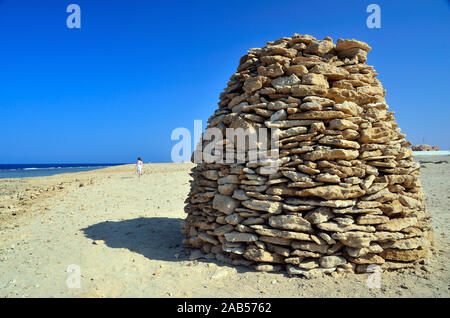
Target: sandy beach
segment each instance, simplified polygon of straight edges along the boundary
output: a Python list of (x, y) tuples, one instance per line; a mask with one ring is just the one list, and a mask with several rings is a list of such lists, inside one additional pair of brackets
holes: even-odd
[[(244, 267), (235, 267), (212, 259), (200, 258), (198, 254), (182, 246), (181, 224), (185, 216), (183, 208), (189, 190), (190, 170), (194, 164), (145, 164), (143, 177), (139, 180), (135, 174), (134, 165), (126, 165), (85, 172), (23, 179), (0, 179), (0, 297), (450, 297), (449, 239), (450, 227), (450, 156), (426, 156), (414, 158), (421, 163), (421, 181), (425, 191), (427, 208), (431, 215), (435, 240), (431, 258), (415, 268), (382, 273), (381, 288), (368, 288), (366, 282), (369, 274), (350, 275), (338, 274), (312, 279), (289, 277), (284, 273), (266, 273), (254, 271)], [(67, 271), (70, 264), (78, 266), (81, 273), (81, 288), (68, 288), (67, 281), (72, 273)]]

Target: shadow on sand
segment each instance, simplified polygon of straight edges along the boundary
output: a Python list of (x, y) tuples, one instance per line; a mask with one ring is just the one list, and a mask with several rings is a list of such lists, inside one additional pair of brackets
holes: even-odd
[(103, 240), (108, 247), (115, 248), (125, 248), (131, 251), (141, 254), (149, 259), (169, 261), (179, 261), (174, 255), (182, 249), (181, 243), (184, 237), (181, 233), (181, 227), (182, 219), (175, 218), (159, 217), (146, 218), (142, 217), (140, 218), (131, 219), (120, 221), (107, 221), (98, 223), (83, 229), (85, 236), (93, 240)]
[[(120, 221), (106, 221), (95, 224), (83, 229), (84, 235), (93, 240), (103, 240), (108, 247), (115, 248), (125, 248), (133, 252), (139, 253), (151, 260), (159, 260), (175, 262), (184, 261), (188, 261), (191, 249), (182, 247), (182, 241), (184, 237), (181, 233), (181, 224), (183, 220), (178, 218), (157, 217), (145, 218), (139, 218), (131, 219)], [(224, 266), (232, 266), (221, 262), (215, 260), (203, 259), (199, 259), (198, 262), (210, 262)], [(238, 272), (243, 272), (252, 271), (251, 269), (240, 266), (233, 266), (232, 267), (237, 268)], [(174, 254), (179, 254), (178, 259)]]

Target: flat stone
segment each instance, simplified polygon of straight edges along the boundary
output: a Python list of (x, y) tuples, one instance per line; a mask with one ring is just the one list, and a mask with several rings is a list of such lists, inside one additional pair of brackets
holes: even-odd
[(350, 207), (355, 205), (356, 201), (354, 200), (328, 200), (324, 201), (321, 201), (319, 205), (322, 206), (326, 207), (341, 208)]
[(291, 245), (292, 241), (291, 239), (287, 239), (278, 237), (266, 236), (260, 236), (259, 239), (260, 241), (265, 242), (272, 244), (282, 245), (289, 246)]
[(310, 270), (311, 269), (318, 268), (319, 266), (319, 262), (317, 259), (311, 258), (305, 258), (307, 259), (303, 259), (298, 265), (299, 268), (302, 269), (306, 269)]
[(228, 242), (254, 242), (258, 240), (258, 236), (254, 234), (248, 233), (235, 232), (237, 231), (233, 232), (226, 233), (224, 234), (225, 238)]
[(275, 121), (284, 120), (287, 118), (287, 114), (285, 110), (284, 109), (280, 109), (282, 110), (279, 110), (272, 115), (269, 120), (271, 121)]
[(384, 258), (378, 255), (370, 253), (358, 258), (352, 258), (350, 261), (356, 264), (382, 264), (385, 262)]
[(213, 234), (218, 236), (222, 236), (226, 233), (233, 231), (234, 227), (234, 226), (230, 224), (226, 224), (226, 225), (221, 226), (217, 228), (213, 231)]
[(307, 120), (326, 120), (334, 118), (345, 118), (350, 116), (345, 113), (340, 111), (331, 110), (329, 111), (318, 111), (312, 110), (310, 111), (309, 111), (298, 113), (293, 114), (288, 117), (288, 119), (297, 120), (302, 120), (300, 119)]
[(282, 171), (281, 173), (286, 177), (295, 182), (307, 182), (312, 181), (312, 180), (308, 174), (306, 174), (294, 171)]
[(272, 227), (282, 229), (298, 231), (303, 231), (308, 232), (312, 231), (312, 228), (310, 223), (306, 220), (300, 216), (290, 215), (280, 215), (278, 216), (273, 216), (269, 218), (269, 225)]
[(242, 201), (250, 199), (245, 193), (246, 192), (240, 189), (235, 189), (233, 193), (232, 198)]
[(371, 48), (367, 43), (353, 39), (338, 39), (336, 43), (336, 48), (335, 46), (336, 51), (340, 51), (345, 50), (352, 48), (359, 48), (367, 52), (368, 52), (372, 49)]
[(220, 194), (216, 194), (213, 201), (213, 208), (217, 210), (226, 214), (231, 214), (239, 205), (239, 201), (233, 199), (229, 196), (222, 195)]
[(322, 150), (317, 150), (305, 154), (304, 157), (307, 160), (315, 161), (320, 160), (334, 160), (338, 159), (351, 160), (356, 159), (359, 155), (359, 151), (355, 150), (341, 149), (324, 149)]
[(224, 177), (218, 178), (218, 183), (219, 185), (226, 184), (239, 184), (239, 179), (238, 175), (233, 175), (231, 174)]
[(243, 219), (238, 213), (234, 213), (225, 217), (225, 221), (230, 224), (232, 225), (236, 225), (242, 221)]
[(291, 265), (286, 265), (286, 270), (289, 275), (299, 275), (304, 276), (309, 279), (311, 278), (323, 276), (325, 274), (329, 274), (335, 271), (337, 269), (335, 268), (329, 268), (325, 269), (325, 268), (304, 269), (302, 269), (297, 266)]
[(237, 189), (238, 185), (236, 184), (224, 184), (218, 186), (218, 192), (223, 195), (227, 196), (231, 196), (236, 189)]
[(389, 241), (382, 243), (381, 242), (381, 247), (385, 249), (392, 248), (405, 250), (414, 249), (428, 245), (428, 243), (425, 238), (421, 237), (413, 237), (413, 238), (394, 240), (396, 241)]
[(315, 180), (320, 182), (333, 183), (340, 183), (340, 181), (341, 181), (339, 176), (330, 174), (328, 173), (323, 173), (315, 176), (314, 177)]
[(324, 256), (319, 259), (319, 263), (322, 268), (331, 268), (347, 263), (347, 261), (344, 257), (338, 256)]
[(356, 231), (371, 232), (375, 232), (375, 228), (371, 226), (359, 225), (353, 224), (345, 225), (333, 222), (326, 222), (318, 224), (317, 223), (317, 227), (322, 230), (326, 231), (335, 232), (341, 232)]
[(308, 73), (310, 74), (305, 74), (302, 78), (302, 84), (311, 85), (316, 85), (321, 86), (327, 88), (329, 87), (329, 84), (325, 76), (321, 74)]
[(309, 242), (293, 241), (291, 245), (292, 247), (293, 248), (297, 250), (297, 249), (304, 250), (312, 252), (320, 253), (322, 254), (326, 253), (328, 249), (328, 245), (320, 245), (315, 243)]
[(396, 240), (403, 239), (405, 236), (405, 234), (397, 232), (392, 232), (376, 231), (374, 234), (375, 238), (374, 239), (375, 241), (384, 242), (392, 240)]
[(334, 108), (347, 114), (354, 116), (356, 116), (362, 113), (363, 111), (362, 107), (358, 106), (359, 105), (355, 103), (350, 101), (344, 101), (344, 102), (339, 104), (335, 104)]
[(302, 77), (304, 75), (308, 73), (308, 69), (303, 65), (292, 65), (287, 68), (287, 73), (290, 74), (294, 74), (298, 77)]
[(332, 245), (336, 244), (336, 241), (328, 234), (324, 232), (321, 232), (317, 234), (318, 236), (328, 244), (334, 244)]
[(278, 265), (268, 264), (257, 264), (256, 266), (255, 264), (253, 268), (258, 271), (267, 272), (273, 272), (280, 271), (282, 270), (282, 266)]
[(258, 211), (264, 211), (270, 213), (281, 213), (282, 211), (282, 203), (278, 202), (262, 200), (251, 199), (246, 201), (241, 201), (243, 206), (244, 206), (250, 209)]
[(246, 79), (243, 86), (244, 91), (248, 94), (250, 94), (259, 89), (262, 88), (264, 76), (257, 76), (255, 77), (251, 77)]
[(295, 74), (291, 74), (293, 75), (282, 77), (280, 77), (272, 80), (271, 83), (274, 88), (281, 91), (284, 91), (292, 86), (301, 82), (301, 81)]
[(328, 64), (322, 63), (324, 64), (318, 64), (309, 70), (310, 73), (314, 73), (326, 75), (328, 79), (333, 80), (338, 80), (346, 78), (349, 74), (349, 72), (343, 68), (338, 67)]
[(374, 233), (362, 232), (355, 231), (353, 232), (342, 232), (340, 233), (338, 232), (331, 235), (333, 239), (338, 240), (344, 245), (346, 246), (358, 248), (368, 247), (370, 246), (370, 242), (376, 239), (376, 237)]
[(367, 215), (363, 215), (358, 217), (357, 220), (357, 224), (364, 225), (372, 225), (381, 224), (385, 223), (389, 221), (389, 217), (381, 215), (375, 215), (369, 214)]
[(291, 252), (292, 257), (293, 256), (297, 256), (302, 258), (309, 257), (314, 258), (318, 258), (322, 256), (323, 254), (321, 253), (308, 251), (302, 250), (295, 250)]
[(400, 218), (392, 219), (387, 222), (383, 224), (377, 225), (377, 230), (384, 231), (388, 231), (397, 232), (403, 229), (413, 225), (417, 223), (417, 218), (413, 217), (407, 217), (405, 218)]
[(302, 262), (305, 257), (301, 257), (301, 256), (299, 257), (289, 257), (284, 259), (285, 263), (294, 265), (298, 265)]
[(359, 128), (360, 127), (349, 120), (343, 119), (332, 119), (331, 121), (330, 119), (329, 125), (330, 129), (334, 129), (341, 130), (349, 129), (358, 130)]
[(294, 127), (280, 131), (279, 136), (280, 139), (286, 138), (292, 136), (300, 135), (305, 133), (309, 130), (307, 129), (309, 128), (300, 126), (301, 127)]
[(198, 233), (198, 238), (201, 240), (214, 245), (219, 245), (220, 242), (217, 239), (212, 236), (208, 234), (201, 232)]
[(242, 244), (236, 245), (235, 244), (237, 243), (233, 243), (225, 242), (223, 243), (222, 244), (222, 249), (223, 251), (236, 254), (241, 255), (245, 252), (245, 248)]
[(322, 198), (327, 200), (340, 199), (349, 199), (356, 198), (361, 196), (365, 193), (358, 185), (354, 185), (350, 187), (346, 188), (342, 187), (338, 185), (328, 185), (324, 186), (319, 186), (314, 188), (302, 190), (299, 194), (302, 196), (314, 196)]
[(252, 261), (262, 262), (273, 263), (284, 263), (284, 257), (278, 254), (274, 253), (273, 254), (261, 249), (253, 248), (248, 248), (243, 255), (246, 259), (248, 259)]
[(346, 250), (348, 255), (355, 258), (361, 257), (366, 255), (370, 253), (381, 253), (383, 250), (383, 248), (379, 245), (375, 243), (372, 243), (369, 247), (361, 248), (347, 247)]
[(288, 231), (273, 229), (268, 229), (263, 227), (259, 225), (254, 225), (250, 227), (256, 230), (255, 231), (255, 232), (260, 235), (267, 236), (277, 237), (281, 238), (299, 240), (304, 240), (311, 241), (310, 235), (305, 233), (296, 232)]
[(381, 257), (388, 260), (399, 261), (413, 261), (421, 259), (426, 257), (428, 252), (429, 251), (425, 248), (421, 249), (402, 250), (398, 249), (386, 249), (381, 253)]
[(334, 214), (332, 213), (330, 208), (326, 207), (320, 207), (315, 209), (315, 210), (310, 212), (305, 215), (305, 218), (313, 224), (317, 224), (326, 222), (334, 217)]

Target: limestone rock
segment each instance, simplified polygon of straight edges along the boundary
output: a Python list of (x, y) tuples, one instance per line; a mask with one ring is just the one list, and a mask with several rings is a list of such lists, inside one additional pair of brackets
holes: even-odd
[(300, 216), (290, 215), (279, 215), (277, 216), (273, 216), (269, 218), (269, 225), (272, 227), (282, 229), (298, 231), (311, 232), (312, 230), (311, 224), (306, 220)]
[(319, 259), (320, 266), (323, 268), (331, 268), (347, 263), (347, 261), (344, 257), (338, 256), (324, 256)]
[(292, 74), (292, 75), (284, 77), (280, 77), (276, 79), (272, 80), (271, 85), (278, 90), (282, 91), (282, 92), (287, 90), (288, 89), (292, 86), (296, 84), (300, 83), (300, 79), (294, 74)]
[(309, 189), (302, 190), (300, 193), (300, 196), (313, 196), (320, 197), (327, 200), (342, 199), (346, 199), (359, 197), (363, 195), (364, 191), (358, 186), (352, 186), (348, 188), (344, 188), (340, 186), (334, 185), (328, 186), (321, 186)]
[(258, 211), (264, 211), (270, 213), (280, 213), (282, 210), (282, 203), (278, 202), (269, 201), (265, 200), (261, 200), (251, 199), (252, 200), (241, 201), (243, 206), (244, 206), (250, 209)]
[(274, 253), (273, 254), (261, 249), (253, 248), (248, 248), (244, 254), (242, 255), (247, 259), (253, 261), (271, 263), (284, 263), (284, 258), (278, 254)]
[(258, 236), (250, 233), (233, 232), (229, 232), (224, 234), (225, 238), (228, 242), (233, 242), (231, 243), (238, 242), (254, 242), (258, 240)]
[(332, 213), (330, 208), (322, 207), (320, 207), (310, 212), (305, 216), (307, 220), (308, 220), (313, 224), (317, 224), (321, 223), (326, 222), (335, 216), (334, 215), (333, 213)]
[(417, 218), (413, 217), (408, 217), (410, 218), (402, 218), (392, 219), (385, 223), (381, 224), (377, 226), (377, 230), (384, 231), (388, 231), (397, 232), (405, 228), (413, 225), (417, 223)]
[(396, 249), (392, 249), (388, 248), (390, 249), (385, 249), (381, 254), (381, 255), (384, 259), (396, 261), (401, 261), (405, 262), (418, 260), (426, 257), (428, 252), (429, 251), (425, 248), (419, 249), (410, 249), (404, 250)]
[(227, 214), (231, 214), (238, 206), (239, 205), (239, 201), (235, 200), (228, 196), (218, 194), (214, 197), (213, 204), (213, 208), (217, 210)]

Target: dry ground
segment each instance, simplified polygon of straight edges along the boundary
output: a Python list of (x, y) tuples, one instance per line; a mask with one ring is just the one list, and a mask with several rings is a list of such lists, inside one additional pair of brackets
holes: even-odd
[[(396, 272), (382, 273), (381, 289), (369, 289), (365, 283), (369, 274), (328, 276), (310, 280), (298, 277), (291, 278), (282, 273), (259, 273), (243, 267), (234, 267), (212, 260), (189, 260), (190, 250), (181, 246), (180, 225), (185, 216), (183, 208), (189, 189), (189, 171), (192, 164), (153, 164), (145, 166), (145, 174), (139, 182), (131, 165), (114, 167), (86, 172), (25, 179), (0, 179), (0, 297), (446, 297), (450, 297), (449, 239), (450, 173), (448, 156), (432, 157), (415, 158), (422, 161), (422, 184), (426, 193), (428, 210), (432, 214), (435, 233), (435, 244), (432, 258), (421, 268)], [(81, 273), (81, 288), (68, 288), (67, 281), (71, 274), (67, 269), (72, 264), (79, 266)]]

